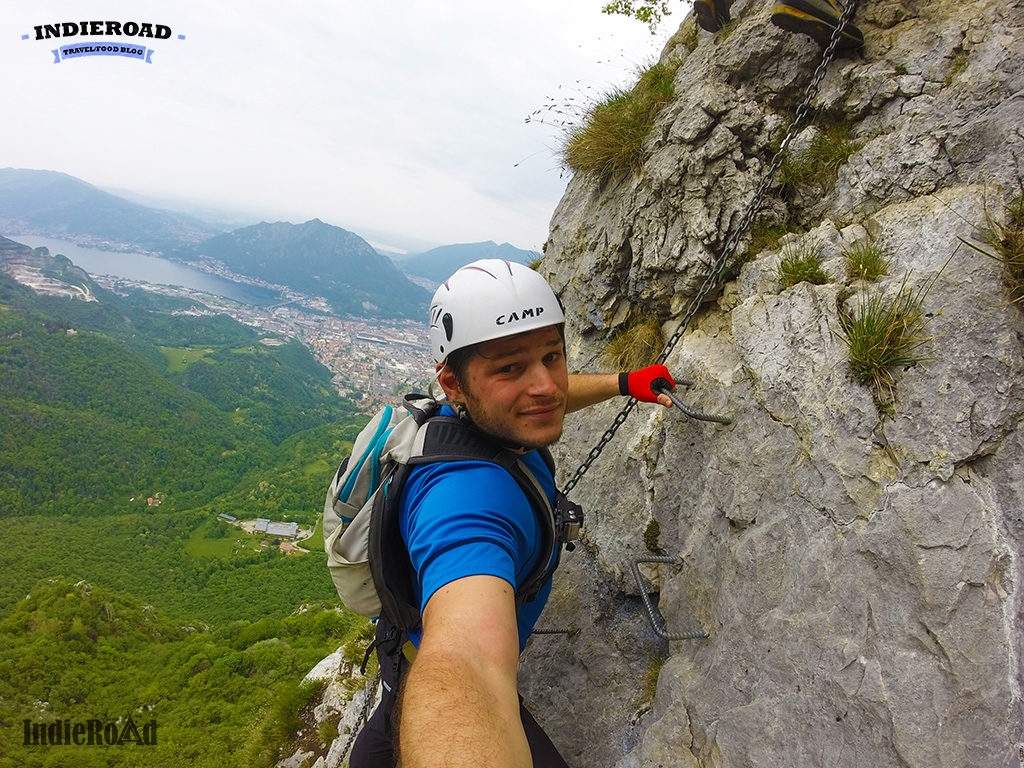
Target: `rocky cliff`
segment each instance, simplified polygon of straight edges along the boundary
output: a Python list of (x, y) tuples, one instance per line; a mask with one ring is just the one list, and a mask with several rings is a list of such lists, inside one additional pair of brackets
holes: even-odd
[[(647, 405), (634, 410), (572, 494), (588, 512), (585, 545), (566, 558), (542, 624), (572, 633), (535, 636), (524, 656), (522, 693), (574, 767), (888, 766), (1001, 768), (1024, 765), (1022, 641), (1024, 514), (1024, 313), (1007, 299), (1000, 261), (984, 254), (1008, 225), (1007, 205), (1021, 195), (1024, 176), (1024, 3), (1019, 0), (866, 0), (855, 13), (867, 45), (832, 61), (813, 101), (814, 120), (789, 145), (797, 155), (830, 125), (845, 125), (853, 148), (830, 180), (774, 178), (738, 249), (668, 355), (668, 367), (694, 384), (679, 394), (699, 410), (728, 414), (731, 425), (703, 422)], [(677, 65), (674, 98), (657, 116), (640, 170), (603, 177), (577, 172), (555, 214), (541, 266), (567, 305), (571, 367), (594, 371), (607, 343), (636, 317), (655, 318), (671, 339), (729, 234), (736, 232), (822, 56), (815, 42), (770, 25), (771, 1), (736, 0), (727, 34), (677, 35), (662, 56)], [(848, 354), (849, 317), (904, 295), (918, 300), (920, 347), (873, 385), (856, 380)], [(614, 419), (622, 403), (609, 403), (571, 420), (557, 451), (566, 480)], [(648, 620), (631, 564), (654, 551), (674, 562), (642, 566), (645, 587), (671, 634), (704, 628), (708, 638), (662, 640)], [(888, 273), (865, 280), (848, 277), (845, 253), (867, 242), (885, 256)], [(793, 254), (818, 254), (827, 282), (780, 283), (780, 264)], [(781, 227), (782, 237), (766, 245), (751, 234), (764, 225)]]
[[(1021, 194), (1024, 160), (1024, 2), (971, 2), (861, 2), (855, 20), (867, 39), (863, 53), (833, 60), (813, 102), (816, 120), (791, 143), (796, 154), (827, 121), (846, 124), (857, 148), (839, 168), (834, 184), (794, 190), (774, 180), (758, 216), (789, 227), (778, 246), (749, 253), (747, 263), (702, 308), (667, 360), (671, 370), (696, 382), (686, 398), (702, 410), (726, 412), (734, 421), (725, 427), (646, 408), (634, 413), (573, 494), (590, 513), (587, 546), (564, 570), (546, 622), (582, 628), (576, 639), (536, 638), (524, 664), (524, 689), (575, 766), (1016, 766), (1024, 762), (1021, 697), (1022, 519), (1024, 315), (1004, 297), (1000, 263), (971, 247), (1005, 226), (1005, 205)], [(728, 234), (736, 228), (821, 57), (818, 45), (768, 24), (771, 3), (754, 0), (732, 6), (739, 22), (726, 39), (701, 34), (694, 50), (672, 43), (663, 57), (680, 59), (674, 101), (658, 116), (641, 172), (603, 180), (577, 174), (554, 216), (544, 264), (569, 309), (573, 362), (586, 369), (632, 310), (659, 318), (669, 336)], [(841, 319), (868, 296), (909, 290), (922, 297), (925, 342), (917, 365), (893, 372), (893, 389), (881, 395), (853, 379)], [(705, 627), (708, 639), (662, 642), (645, 621), (628, 565), (650, 547), (650, 521), (660, 524), (659, 549), (680, 561), (647, 573), (670, 632)], [(559, 449), (565, 467), (572, 469), (613, 419), (618, 403), (573, 425)], [(779, 264), (789, 251), (819, 253), (831, 283), (779, 286)], [(842, 253), (870, 241), (889, 257), (889, 274), (869, 283), (846, 278)], [(644, 685), (664, 658), (649, 712)]]

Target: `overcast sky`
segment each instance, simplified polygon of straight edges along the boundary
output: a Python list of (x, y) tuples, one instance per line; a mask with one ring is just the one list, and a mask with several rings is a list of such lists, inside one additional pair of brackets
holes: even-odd
[[(556, 153), (560, 131), (525, 119), (536, 110), (548, 121), (559, 118), (548, 107), (581, 103), (614, 87), (633, 83), (638, 68), (653, 61), (689, 9), (685, 0), (672, 0), (673, 13), (654, 36), (638, 21), (601, 14), (602, 0), (398, 0), (281, 0), (217, 3), (194, 0), (0, 0), (0, 67), (4, 73), (4, 115), (0, 122), (0, 167), (60, 170), (103, 188), (127, 190), (251, 213), (255, 219), (303, 221), (316, 217), (384, 245), (439, 244), (493, 240), (539, 251), (546, 238), (550, 218), (567, 182)], [(169, 40), (134, 38), (153, 51), (150, 62), (111, 56), (83, 56), (55, 62), (51, 50), (70, 43), (109, 42), (114, 38), (92, 35), (37, 41), (37, 25), (96, 20), (147, 23), (171, 28)]]

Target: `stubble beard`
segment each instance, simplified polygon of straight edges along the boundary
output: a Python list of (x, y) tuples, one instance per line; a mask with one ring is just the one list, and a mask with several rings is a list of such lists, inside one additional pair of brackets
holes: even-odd
[[(564, 428), (563, 423), (559, 423), (558, 432), (550, 439), (542, 442), (526, 439), (522, 436), (514, 433), (503, 420), (491, 418), (487, 411), (481, 407), (475, 397), (465, 391), (467, 401), (464, 407), (474, 425), (479, 429), (503, 444), (510, 446), (520, 447), (527, 450), (535, 450), (551, 446), (560, 439)], [(564, 412), (562, 415), (564, 423)]]

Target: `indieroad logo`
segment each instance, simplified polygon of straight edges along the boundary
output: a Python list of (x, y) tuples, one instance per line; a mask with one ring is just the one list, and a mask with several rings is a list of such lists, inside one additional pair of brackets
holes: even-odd
[[(51, 23), (35, 25), (32, 33), (21, 34), (21, 40), (43, 40), (85, 38), (105, 38), (99, 39), (75, 40), (52, 49), (55, 63), (85, 56), (120, 56), (152, 63), (153, 49), (148, 47), (148, 40), (166, 40), (172, 38), (172, 30), (168, 25), (131, 21), (101, 21), (95, 20)], [(184, 40), (186, 35), (178, 34), (176, 39)]]
[(157, 738), (157, 723), (155, 719), (139, 727), (129, 713), (126, 718), (116, 721), (103, 721), (96, 719), (74, 722), (68, 719), (64, 719), (47, 722), (33, 722), (28, 719), (23, 720), (23, 746), (155, 746)]

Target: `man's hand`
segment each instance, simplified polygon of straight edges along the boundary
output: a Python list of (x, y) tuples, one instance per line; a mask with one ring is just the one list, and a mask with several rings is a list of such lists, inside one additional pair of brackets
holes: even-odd
[(666, 386), (674, 390), (675, 381), (671, 374), (665, 366), (660, 364), (655, 364), (633, 372), (624, 372), (619, 375), (619, 386), (620, 394), (631, 396), (642, 402), (658, 403), (666, 407), (672, 407), (672, 402), (668, 395), (654, 390), (655, 385)]

